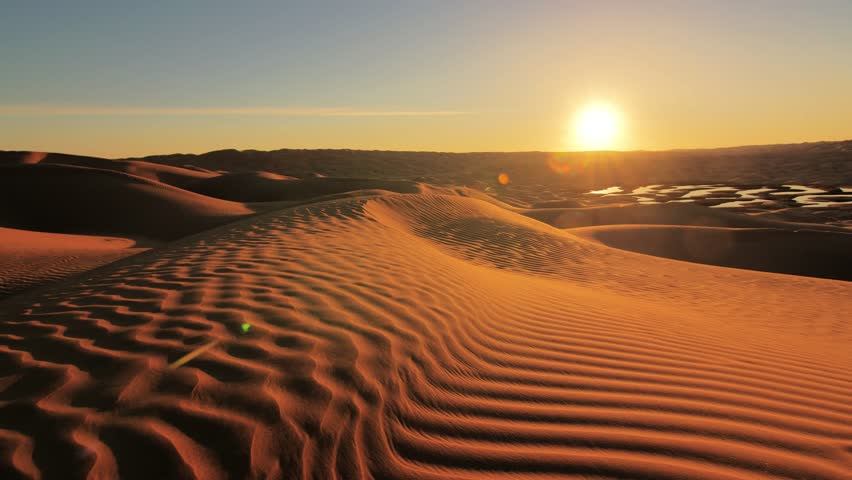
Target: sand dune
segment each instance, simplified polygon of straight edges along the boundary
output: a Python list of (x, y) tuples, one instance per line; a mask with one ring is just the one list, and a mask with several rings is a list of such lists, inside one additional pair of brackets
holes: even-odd
[[(139, 161), (124, 161), (69, 155), (32, 152), (0, 152), (0, 226), (28, 229), (31, 238), (46, 248), (11, 248), (21, 234), (0, 235), (8, 248), (0, 250), (0, 272), (4, 295), (54, 281), (128, 255), (139, 250), (118, 252), (114, 247), (98, 254), (91, 248), (89, 235), (110, 235), (131, 238), (146, 246), (154, 246), (262, 211), (311, 202), (363, 196), (387, 195), (396, 192), (438, 192), (477, 197), (508, 207), (490, 196), (462, 187), (435, 187), (411, 181), (314, 177), (301, 179), (265, 172), (198, 172), (188, 169)], [(45, 232), (85, 234), (65, 237), (47, 234), (40, 236), (34, 230)]]
[(144, 250), (140, 248), (134, 248), (135, 242), (129, 239), (58, 234), (0, 228), (0, 298), (7, 296), (32, 287), (55, 281), (59, 279), (109, 263)]
[(106, 235), (161, 240), (170, 240), (222, 224), (254, 212), (242, 204), (210, 198), (165, 184), (136, 176), (109, 170), (63, 165), (44, 165), (0, 166), (0, 226), (49, 232)]
[(194, 167), (189, 168), (160, 164), (137, 160), (114, 160), (102, 158), (53, 153), (25, 152), (0, 152), (0, 165), (63, 165), (84, 167), (121, 172), (180, 187), (184, 187), (196, 181), (218, 175), (219, 174)]
[(597, 240), (612, 247), (684, 261), (755, 270), (846, 280), (852, 280), (852, 256), (848, 254), (852, 238), (852, 233), (843, 233), (802, 230), (696, 227), (644, 225), (615, 225), (573, 229), (572, 233)]
[(810, 229), (815, 230), (841, 232), (849, 232), (849, 230), (838, 226), (788, 222), (760, 216), (750, 216), (708, 208), (698, 205), (681, 203), (649, 204), (623, 204), (573, 208), (543, 208), (523, 209), (519, 211), (532, 218), (560, 228), (573, 228), (600, 225), (616, 225), (631, 224), (700, 226), (734, 228)]
[[(408, 478), (412, 479), (497, 478), (767, 479), (772, 478), (843, 479), (852, 473), (851, 351), (852, 283), (688, 263), (618, 250), (473, 197), (427, 194), (389, 195), (331, 200), (252, 216), (119, 262), (56, 288), (0, 301), (0, 429), (0, 468), (7, 478)], [(203, 345), (210, 349), (178, 369), (167, 366)]]

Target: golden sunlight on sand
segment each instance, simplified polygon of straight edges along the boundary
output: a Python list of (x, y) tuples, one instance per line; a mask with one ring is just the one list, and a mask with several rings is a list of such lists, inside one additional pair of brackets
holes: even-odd
[[(852, 300), (852, 203), (840, 201), (852, 184), (852, 142), (816, 144), (695, 152), (467, 154), (341, 151), (230, 151), (121, 160), (25, 152), (0, 153), (0, 478), (21, 480), (84, 479), (477, 479), (840, 480), (852, 473)], [(835, 206), (812, 208), (795, 200), (815, 196)], [(735, 198), (762, 202), (715, 209)]]

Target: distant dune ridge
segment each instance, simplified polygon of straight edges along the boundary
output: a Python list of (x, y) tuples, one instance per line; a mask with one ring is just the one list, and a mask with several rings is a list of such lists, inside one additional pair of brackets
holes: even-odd
[[(313, 172), (343, 177), (396, 175), (402, 177), (450, 177), (451, 182), (466, 181), (493, 176), (495, 171), (508, 173), (516, 182), (553, 181), (555, 169), (562, 169), (578, 187), (664, 183), (763, 183), (774, 184), (797, 183), (820, 185), (852, 185), (852, 171), (848, 166), (852, 159), (852, 140), (847, 141), (737, 147), (713, 149), (659, 151), (567, 153), (533, 152), (503, 153), (458, 153), (337, 150), (298, 150), (254, 151), (221, 150), (198, 155), (171, 155), (151, 156), (136, 160), (176, 166), (192, 165), (215, 170), (267, 171), (300, 177)], [(571, 175), (581, 171), (583, 175)]]
[(852, 479), (852, 234), (843, 207), (799, 209), (788, 200), (761, 211), (713, 209), (690, 203), (639, 204), (586, 191), (605, 187), (727, 182), (748, 187), (793, 184), (839, 189), (852, 186), (852, 141), (695, 151), (583, 155), (325, 151), (219, 152), (122, 160), (27, 152), (0, 152), (0, 449), (1, 479), (457, 478)]

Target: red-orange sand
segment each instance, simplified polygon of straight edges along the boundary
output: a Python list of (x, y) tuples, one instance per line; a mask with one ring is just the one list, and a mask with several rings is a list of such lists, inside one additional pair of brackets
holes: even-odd
[(73, 235), (27, 231), (0, 227), (0, 298), (11, 294), (83, 271), (91, 269), (139, 252), (145, 249), (135, 247), (135, 242), (129, 239), (80, 235)]
[[(598, 479), (852, 479), (852, 282), (697, 264), (613, 248), (631, 248), (629, 232), (606, 226), (597, 231), (556, 228), (496, 203), (426, 188), (407, 194), (376, 191), (248, 215), (92, 271), (0, 301), (0, 479), (244, 479), (428, 479), (575, 478)], [(132, 179), (138, 192), (156, 192), (158, 201), (184, 201), (173, 190)], [(215, 341), (215, 345), (176, 369), (168, 365)], [(239, 213), (243, 204), (215, 200), (227, 212)], [(727, 236), (728, 249), (749, 240), (747, 235)], [(643, 234), (663, 238), (681, 234), (669, 229)]]

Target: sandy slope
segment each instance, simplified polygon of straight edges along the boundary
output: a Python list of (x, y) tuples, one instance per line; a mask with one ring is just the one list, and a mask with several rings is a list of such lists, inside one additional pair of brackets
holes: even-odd
[[(692, 264), (614, 249), (474, 198), (421, 194), (347, 198), (263, 214), (124, 260), (91, 275), (34, 296), (17, 296), (0, 304), (0, 466), (5, 478), (302, 478), (501, 478), (760, 479), (777, 478), (840, 479), (852, 477), (852, 354), (851, 350), (852, 283)], [(212, 341), (217, 344), (181, 368), (169, 369), (167, 364)]]
[(852, 233), (766, 228), (725, 228), (682, 226), (639, 225), (608, 225), (573, 229), (572, 233), (597, 240), (609, 246), (642, 253), (691, 262), (747, 269), (852, 281), (852, 254), (848, 251), (852, 245)]
[(159, 240), (170, 240), (222, 224), (253, 213), (251, 209), (240, 203), (211, 198), (156, 181), (117, 171), (66, 165), (36, 165), (0, 166), (0, 226), (39, 231), (121, 236)]
[(13, 294), (26, 289), (63, 278), (76, 273), (88, 270), (145, 250), (141, 248), (134, 248), (135, 242), (130, 239), (59, 234), (18, 230), (0, 227), (0, 298)]
[(559, 228), (572, 228), (603, 225), (667, 225), (700, 226), (735, 228), (747, 228), (806, 229), (839, 232), (849, 232), (849, 230), (839, 226), (789, 222), (762, 216), (748, 216), (692, 204), (674, 203), (648, 205), (636, 204), (622, 204), (573, 208), (544, 208), (520, 209), (516, 211)]
[[(0, 231), (0, 295), (4, 296), (99, 266), (137, 251), (115, 249), (115, 239), (108, 245), (92, 235), (107, 235), (126, 238), (128, 242), (150, 247), (263, 211), (314, 201), (370, 195), (438, 191), (477, 196), (501, 204), (487, 195), (464, 188), (439, 188), (412, 181), (345, 178), (311, 178), (299, 179), (266, 172), (225, 172), (197, 171), (181, 167), (137, 161), (122, 161), (80, 156), (31, 152), (0, 152), (0, 228), (11, 227)], [(26, 232), (32, 244), (22, 249), (21, 232)]]
[(245, 204), (207, 197), (161, 182), (166, 180), (180, 184), (197, 182), (218, 174), (198, 172), (169, 166), (64, 155), (10, 152), (0, 155), (0, 297), (38, 286), (109, 263), (140, 251), (132, 246), (150, 247), (253, 214), (254, 210)]
[(214, 172), (153, 163), (139, 160), (114, 160), (102, 158), (54, 153), (30, 152), (0, 151), (0, 165), (62, 165), (83, 167), (121, 172), (180, 187), (184, 187), (198, 181), (219, 175)]

